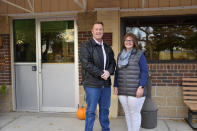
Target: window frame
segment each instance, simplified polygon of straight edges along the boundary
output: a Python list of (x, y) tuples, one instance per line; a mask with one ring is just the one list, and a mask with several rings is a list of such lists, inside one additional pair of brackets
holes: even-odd
[[(165, 26), (172, 25), (197, 25), (197, 15), (173, 15), (171, 16), (152, 16), (134, 17), (127, 17), (121, 18), (121, 30), (122, 28), (121, 37), (121, 42), (123, 39), (124, 35), (126, 32), (126, 28), (129, 27), (152, 26), (162, 26), (167, 25)], [(150, 60), (152, 61), (148, 61), (148, 63), (196, 63), (197, 61), (197, 60)]]

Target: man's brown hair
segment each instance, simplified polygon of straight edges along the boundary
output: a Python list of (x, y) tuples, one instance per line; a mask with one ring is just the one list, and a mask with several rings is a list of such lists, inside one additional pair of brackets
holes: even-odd
[(98, 21), (94, 22), (94, 23), (92, 27), (93, 28), (95, 24), (101, 24), (104, 28), (104, 26), (103, 22), (99, 21)]

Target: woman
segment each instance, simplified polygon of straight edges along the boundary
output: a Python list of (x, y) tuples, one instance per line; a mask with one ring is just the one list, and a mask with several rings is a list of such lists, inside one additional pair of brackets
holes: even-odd
[(138, 42), (137, 38), (134, 34), (130, 33), (129, 33), (124, 36), (123, 47), (122, 51), (119, 54), (117, 60), (117, 66), (115, 75), (114, 86), (114, 93), (117, 95), (125, 113), (126, 123), (127, 123), (128, 131), (139, 131), (141, 124), (141, 113), (140, 113), (144, 102), (146, 93), (144, 91), (148, 75), (148, 69), (146, 59), (143, 53), (139, 48), (138, 50)]

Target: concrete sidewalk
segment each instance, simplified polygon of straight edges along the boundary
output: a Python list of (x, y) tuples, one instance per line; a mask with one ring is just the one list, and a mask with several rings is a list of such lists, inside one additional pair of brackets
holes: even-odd
[[(76, 114), (68, 113), (39, 113), (19, 112), (12, 112), (10, 113), (1, 113), (0, 116), (0, 131), (83, 131), (84, 127), (84, 120), (78, 120), (75, 115)], [(183, 121), (185, 120), (176, 120), (162, 119), (158, 119), (157, 127), (153, 129), (143, 129), (142, 127), (141, 131), (192, 131), (192, 129)], [(127, 131), (126, 123), (124, 117), (117, 117), (119, 118), (114, 118), (110, 119), (110, 123), (111, 131)], [(95, 124), (94, 131), (101, 131), (101, 129), (99, 124), (98, 117), (95, 122)]]

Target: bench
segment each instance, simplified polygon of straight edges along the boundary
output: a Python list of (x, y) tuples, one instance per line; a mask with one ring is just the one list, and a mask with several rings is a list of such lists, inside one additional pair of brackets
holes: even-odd
[(186, 105), (187, 105), (188, 109), (188, 117), (186, 118), (185, 119), (187, 123), (188, 123), (191, 128), (196, 130), (197, 128), (192, 121), (192, 117), (193, 115), (197, 115), (197, 78), (182, 78), (183, 95), (183, 100)]

